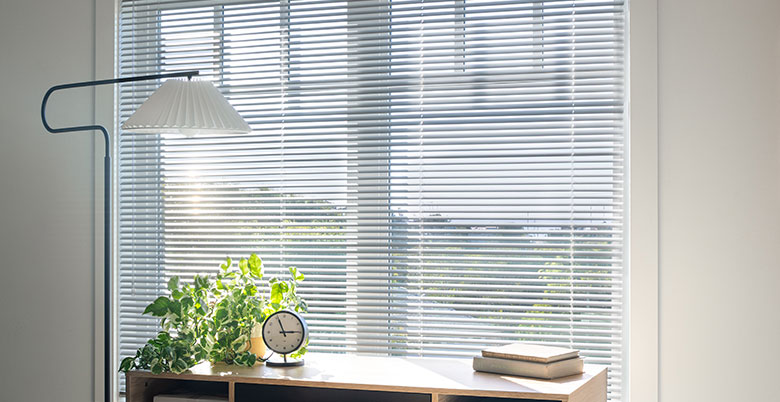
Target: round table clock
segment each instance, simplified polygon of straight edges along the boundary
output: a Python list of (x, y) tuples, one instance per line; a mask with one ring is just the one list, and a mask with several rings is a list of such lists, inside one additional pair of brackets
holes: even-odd
[(301, 348), (305, 343), (308, 337), (308, 329), (305, 321), (297, 312), (286, 310), (282, 310), (272, 314), (266, 319), (262, 328), (263, 341), (268, 348), (283, 357), (282, 361), (268, 359), (265, 364), (269, 366), (299, 366), (304, 364), (303, 360), (294, 360), (288, 359), (288, 355)]

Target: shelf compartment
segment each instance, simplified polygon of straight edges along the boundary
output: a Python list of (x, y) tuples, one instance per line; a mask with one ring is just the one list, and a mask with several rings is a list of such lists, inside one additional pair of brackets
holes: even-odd
[(527, 399), (519, 399), (499, 397), (466, 396), (462, 395), (458, 395), (438, 394), (438, 402), (555, 402), (555, 400)]
[(127, 402), (153, 402), (154, 396), (162, 394), (178, 394), (199, 395), (225, 398), (229, 398), (229, 383), (220, 381), (207, 381), (163, 378), (147, 377), (130, 377), (129, 391), (127, 397)]
[(408, 402), (431, 402), (431, 394), (423, 393), (392, 392), (331, 388), (326, 388), (256, 384), (247, 384), (235, 383), (235, 402), (265, 402), (269, 401), (282, 402), (395, 402), (403, 401)]

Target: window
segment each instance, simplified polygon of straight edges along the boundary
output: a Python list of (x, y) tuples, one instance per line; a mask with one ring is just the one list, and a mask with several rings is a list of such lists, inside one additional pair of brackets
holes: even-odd
[[(370, 353), (404, 356), (471, 356), (485, 346), (521, 340), (579, 348), (590, 363), (610, 364), (609, 399), (620, 400), (623, 361), (624, 217), (624, 1), (385, 0), (367, 1), (121, 1), (119, 70), (122, 76), (195, 69), (215, 83), (253, 128), (252, 135), (189, 138), (128, 133), (118, 141), (119, 209), (119, 354), (128, 356), (156, 331), (155, 321), (141, 315), (144, 306), (165, 291), (166, 278), (213, 272), (225, 256), (241, 257), (255, 251), (263, 258), (267, 275), (281, 274), (288, 266), (297, 266), (307, 277), (301, 292), (310, 304), (311, 349), (319, 352)], [(142, 82), (120, 85), (119, 117), (122, 122), (158, 84)]]

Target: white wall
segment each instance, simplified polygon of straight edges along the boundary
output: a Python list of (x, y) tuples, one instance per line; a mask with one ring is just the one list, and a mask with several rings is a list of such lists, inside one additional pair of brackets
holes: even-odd
[(660, 296), (660, 395), (662, 402), (779, 400), (775, 390), (780, 347), (780, 78), (780, 0), (659, 0), (659, 118)]
[[(51, 135), (45, 132), (39, 118), (40, 102), (45, 90), (53, 84), (93, 79), (94, 0), (53, 1), (49, 0), (1, 0), (0, 8), (0, 276), (0, 401), (93, 401), (93, 297), (94, 209), (93, 139), (90, 134)], [(50, 104), (50, 122), (59, 125), (91, 122), (93, 114), (92, 92), (84, 90), (54, 98)]]
[[(663, 402), (768, 400), (780, 354), (780, 208), (780, 7), (778, 0), (659, 0), (659, 45), (660, 365), (660, 398)], [(94, 1), (4, 0), (0, 3), (0, 260), (3, 278), (0, 294), (0, 353), (3, 363), (0, 370), (0, 401), (87, 401), (93, 399), (93, 342), (94, 146), (90, 134), (51, 135), (44, 132), (38, 117), (40, 98), (51, 84), (94, 78)], [(93, 114), (91, 91), (75, 91), (51, 101), (50, 120), (59, 125), (88, 122)]]

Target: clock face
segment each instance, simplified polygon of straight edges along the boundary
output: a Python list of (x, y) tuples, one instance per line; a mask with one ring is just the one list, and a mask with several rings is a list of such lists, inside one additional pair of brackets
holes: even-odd
[(293, 352), (300, 348), (304, 343), (308, 334), (307, 327), (302, 317), (296, 313), (291, 311), (283, 310), (273, 314), (267, 319), (263, 325), (263, 340), (267, 347), (273, 351), (280, 354), (288, 354)]

